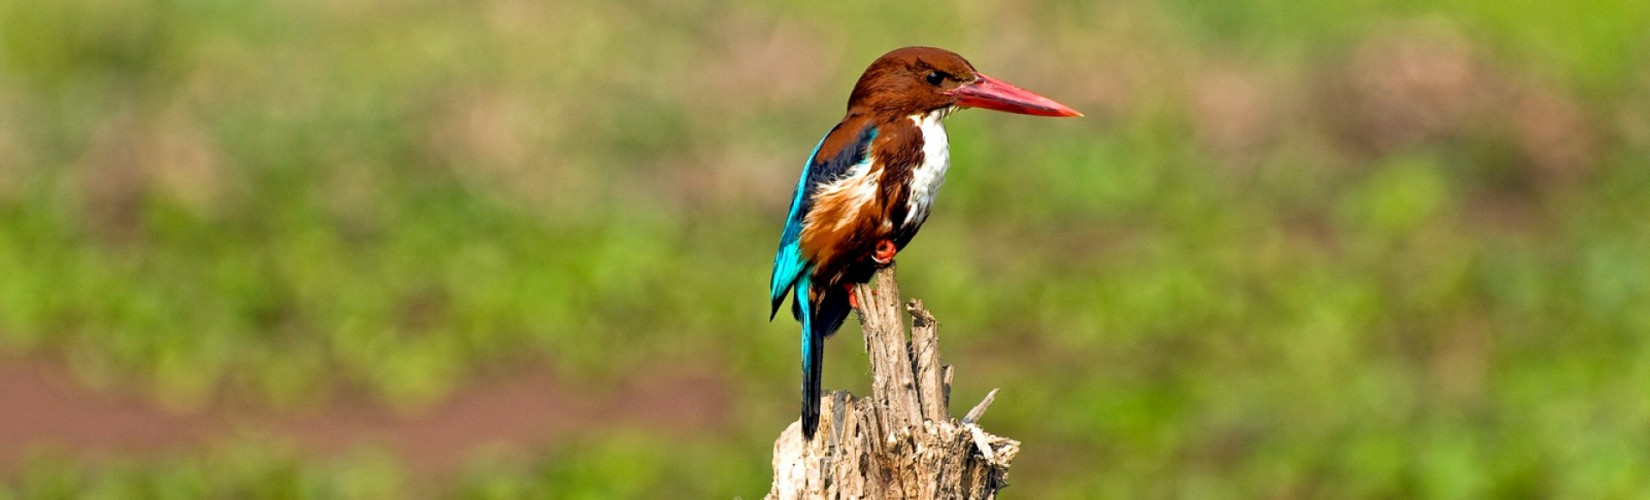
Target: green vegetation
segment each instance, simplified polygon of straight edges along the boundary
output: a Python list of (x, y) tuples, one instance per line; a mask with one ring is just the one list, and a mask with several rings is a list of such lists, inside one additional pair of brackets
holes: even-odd
[[(605, 430), (530, 459), (483, 458), (448, 486), (461, 497), (756, 497), (766, 490), (769, 444), (795, 409), (795, 325), (766, 322), (766, 274), (791, 187), (808, 148), (836, 119), (862, 66), (887, 49), (919, 42), (956, 49), (983, 70), (1085, 110), (1089, 118), (1058, 121), (969, 112), (950, 119), (954, 166), (933, 220), (901, 259), (902, 285), (939, 315), (962, 401), (1004, 388), (985, 424), (1026, 443), (1008, 490), (1013, 498), (1492, 497), (1628, 498), (1650, 484), (1650, 199), (1650, 2), (1198, 2), (975, 2), (938, 6), (859, 1), (788, 5), (763, 2), (274, 2), (72, 0), (0, 5), (0, 351), (60, 359), (87, 384), (137, 392), (184, 411), (222, 397), (275, 409), (310, 407), (350, 386), (407, 409), (433, 403), (494, 367), (538, 364), (593, 386), (652, 370), (713, 364), (730, 385), (731, 425), (689, 438)], [(370, 453), (326, 460), (237, 442), (206, 450), (94, 463), (49, 457), (25, 464), (0, 497), (389, 497), (417, 488), (392, 457)], [(862, 356), (850, 326), (827, 354), (827, 387), (865, 388)]]

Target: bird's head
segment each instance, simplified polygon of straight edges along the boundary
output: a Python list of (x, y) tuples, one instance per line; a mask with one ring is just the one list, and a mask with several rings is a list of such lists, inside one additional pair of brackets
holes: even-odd
[(1072, 108), (976, 71), (971, 63), (956, 53), (933, 47), (905, 47), (885, 54), (872, 63), (858, 81), (849, 99), (849, 112), (858, 110), (903, 116), (960, 108), (980, 108), (1029, 115), (1064, 117), (1083, 115)]

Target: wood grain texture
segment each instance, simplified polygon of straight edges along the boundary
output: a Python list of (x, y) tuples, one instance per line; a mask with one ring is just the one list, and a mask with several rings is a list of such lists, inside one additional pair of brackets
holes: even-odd
[[(774, 443), (774, 481), (767, 499), (991, 499), (1003, 488), (1010, 463), (1019, 451), (1020, 442), (984, 432), (976, 423), (992, 400), (990, 396), (972, 411), (967, 422), (950, 417), (948, 405), (952, 368), (940, 362), (936, 320), (917, 300), (902, 305), (894, 275), (893, 266), (878, 271), (871, 284), (855, 289), (874, 378), (870, 397), (858, 397), (837, 390), (823, 395), (819, 433), (812, 442), (804, 439), (798, 422), (789, 426)], [(903, 319), (908, 312), (912, 320), (909, 341)]]

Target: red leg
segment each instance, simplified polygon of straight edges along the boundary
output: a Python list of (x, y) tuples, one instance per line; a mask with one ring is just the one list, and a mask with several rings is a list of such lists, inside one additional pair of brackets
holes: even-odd
[(847, 293), (848, 301), (852, 309), (859, 309), (855, 292), (854, 284), (844, 284), (843, 286)]
[(895, 244), (890, 240), (885, 239), (878, 242), (875, 252), (872, 257), (878, 264), (886, 265), (891, 263), (897, 252)]

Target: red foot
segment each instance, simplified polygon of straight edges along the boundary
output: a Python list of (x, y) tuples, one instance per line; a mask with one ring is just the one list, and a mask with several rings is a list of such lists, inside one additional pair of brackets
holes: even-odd
[(844, 287), (847, 293), (848, 301), (852, 309), (858, 309), (857, 299), (855, 293), (854, 284), (843, 284)]
[(884, 239), (878, 242), (875, 252), (872, 257), (878, 264), (885, 265), (891, 263), (896, 254), (897, 249), (892, 241)]

